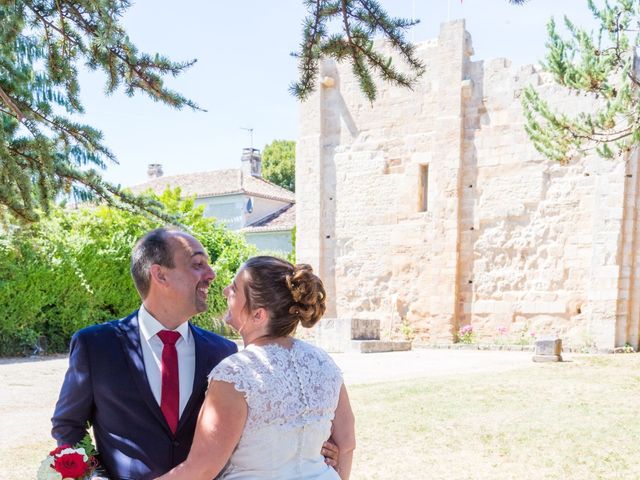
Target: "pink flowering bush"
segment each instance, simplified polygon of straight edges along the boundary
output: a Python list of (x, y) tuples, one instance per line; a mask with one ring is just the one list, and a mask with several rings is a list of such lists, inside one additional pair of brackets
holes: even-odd
[(510, 340), (508, 336), (509, 332), (509, 331), (508, 327), (506, 327), (502, 326), (497, 329), (497, 335), (495, 338), (494, 343), (497, 345), (502, 345), (509, 344)]
[(474, 343), (475, 339), (475, 335), (473, 331), (473, 327), (470, 325), (465, 325), (460, 328), (457, 334), (458, 342), (468, 344)]

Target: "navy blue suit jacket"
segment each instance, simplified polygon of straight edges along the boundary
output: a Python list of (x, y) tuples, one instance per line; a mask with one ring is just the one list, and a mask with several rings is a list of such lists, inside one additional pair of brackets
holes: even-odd
[(175, 436), (171, 431), (152, 393), (147, 380), (140, 340), (137, 311), (126, 318), (82, 329), (74, 335), (71, 341), (69, 365), (52, 420), (52, 434), (59, 444), (73, 444), (82, 439), (87, 430), (87, 421), (92, 424), (100, 457), (100, 462), (111, 479), (152, 479), (166, 472), (185, 459), (190, 449), (198, 415), (207, 387), (207, 375), (221, 360), (237, 351), (235, 343), (200, 328), (189, 325), (195, 344), (195, 369), (193, 392), (180, 418)]

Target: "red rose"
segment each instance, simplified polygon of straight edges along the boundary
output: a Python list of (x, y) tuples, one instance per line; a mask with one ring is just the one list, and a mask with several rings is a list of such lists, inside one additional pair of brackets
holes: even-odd
[(66, 449), (67, 448), (72, 448), (71, 445), (67, 444), (63, 444), (55, 449), (49, 453), (49, 456), (54, 456), (62, 452), (62, 450)]
[(83, 476), (89, 467), (84, 460), (84, 456), (78, 453), (69, 453), (55, 458), (54, 469), (61, 474), (63, 478), (75, 478)]

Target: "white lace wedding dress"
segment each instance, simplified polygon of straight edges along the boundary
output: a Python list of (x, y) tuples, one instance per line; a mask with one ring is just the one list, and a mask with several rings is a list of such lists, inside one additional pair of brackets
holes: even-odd
[(335, 470), (325, 464), (321, 451), (322, 443), (329, 438), (342, 382), (341, 372), (326, 352), (300, 340), (294, 340), (290, 350), (275, 344), (262, 346), (250, 345), (245, 349), (225, 359), (212, 370), (208, 380), (217, 380), (231, 383), (244, 395), (248, 405), (248, 416), (242, 436), (220, 479), (276, 479), (280, 480), (307, 479), (335, 480), (340, 478)]

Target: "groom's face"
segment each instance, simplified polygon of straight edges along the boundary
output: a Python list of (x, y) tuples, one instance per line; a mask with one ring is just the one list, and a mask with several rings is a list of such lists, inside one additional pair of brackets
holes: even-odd
[(167, 274), (170, 287), (166, 300), (173, 303), (172, 307), (179, 307), (183, 314), (190, 317), (196, 314), (206, 311), (208, 307), (208, 288), (215, 278), (215, 273), (208, 262), (208, 256), (203, 246), (192, 236), (182, 233), (172, 235), (171, 241), (173, 252), (174, 268), (168, 269)]

